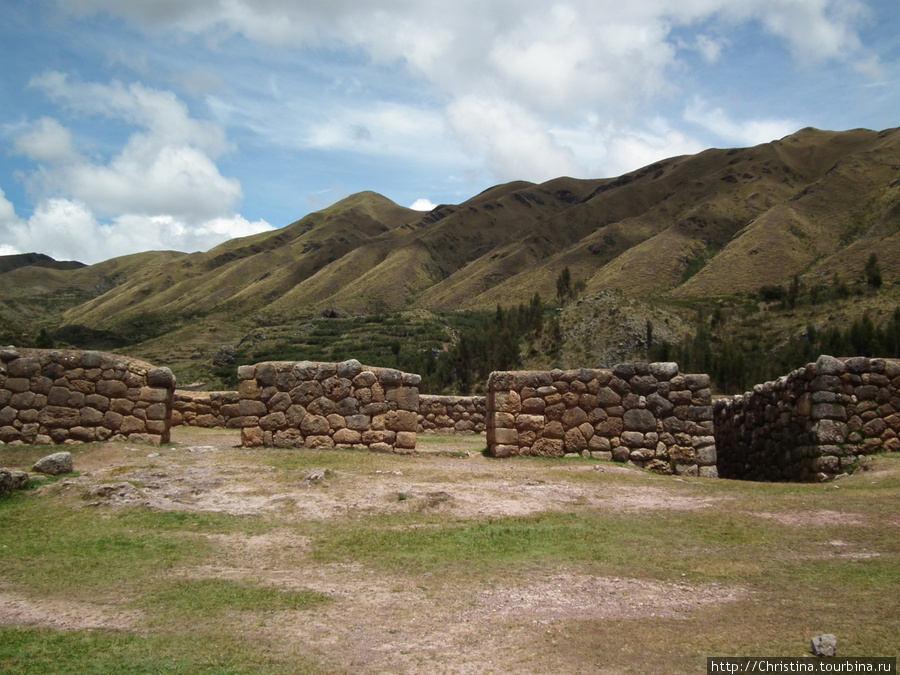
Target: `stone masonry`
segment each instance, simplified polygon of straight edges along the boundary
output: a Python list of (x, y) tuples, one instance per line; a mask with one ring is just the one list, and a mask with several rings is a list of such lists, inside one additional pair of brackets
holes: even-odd
[(282, 447), (350, 447), (387, 452), (410, 453), (415, 450), (421, 376), (392, 369), (363, 366), (356, 359), (338, 363), (290, 362), (267, 362), (238, 368), (242, 442), (245, 447), (269, 446)]
[(172, 426), (191, 426), (211, 428), (240, 428), (241, 424), (240, 405), (240, 397), (238, 391), (224, 391), (214, 392), (177, 390), (175, 393), (172, 414)]
[(157, 444), (169, 441), (171, 412), (176, 379), (168, 368), (157, 368), (142, 361), (95, 351), (21, 349), (7, 347), (0, 349), (0, 441), (7, 443), (47, 444), (112, 440), (130, 440)]
[(493, 372), (489, 378), (487, 388), (487, 439), (489, 452), (496, 457), (523, 455), (560, 457), (570, 453), (631, 463), (657, 472), (710, 477), (717, 475), (710, 383), (708, 375), (681, 375), (676, 363), (629, 363), (616, 366), (610, 370), (587, 369), (541, 372)]
[(722, 477), (762, 481), (801, 480), (825, 480), (853, 469), (863, 456), (876, 452), (900, 450), (900, 361), (860, 357), (838, 359), (824, 354), (817, 361), (772, 382), (756, 385), (752, 392), (716, 401), (715, 409), (715, 429), (719, 472)]
[(482, 396), (440, 396), (420, 394), (418, 416), (418, 432), (424, 432), (454, 434), (470, 434), (484, 433), (485, 429), (486, 407), (486, 398)]

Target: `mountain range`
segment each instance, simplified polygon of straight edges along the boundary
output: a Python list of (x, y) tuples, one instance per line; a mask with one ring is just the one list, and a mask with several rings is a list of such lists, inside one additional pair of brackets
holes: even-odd
[(558, 274), (567, 267), (588, 296), (611, 290), (632, 297), (688, 302), (692, 299), (756, 293), (762, 286), (789, 285), (795, 277), (808, 286), (861, 279), (867, 259), (876, 252), (886, 287), (900, 277), (900, 129), (831, 132), (808, 128), (781, 139), (749, 148), (715, 149), (665, 160), (615, 178), (590, 179), (559, 178), (538, 184), (521, 181), (495, 186), (458, 205), (441, 205), (427, 213), (407, 209), (372, 191), (356, 194), (280, 229), (226, 242), (204, 253), (161, 251), (124, 256), (90, 266), (57, 262), (38, 254), (0, 257), (0, 332), (7, 341), (25, 340), (41, 326), (62, 341), (112, 347), (148, 343), (196, 342), (198, 334), (213, 333), (210, 343), (237, 338), (251, 326), (284, 324), (329, 313), (346, 317), (388, 311), (454, 311), (516, 305), (539, 293), (547, 302), (556, 299)]

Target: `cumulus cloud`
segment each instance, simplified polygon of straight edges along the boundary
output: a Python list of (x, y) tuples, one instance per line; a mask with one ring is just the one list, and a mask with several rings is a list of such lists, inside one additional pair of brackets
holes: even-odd
[(42, 92), (51, 100), (79, 113), (102, 116), (146, 129), (149, 136), (161, 143), (169, 145), (191, 145), (216, 158), (231, 149), (223, 129), (215, 123), (192, 118), (187, 107), (173, 92), (156, 90), (137, 83), (126, 84), (116, 81), (110, 83), (72, 82), (66, 74), (56, 71), (50, 71), (31, 78), (29, 86)]
[(720, 107), (711, 107), (704, 101), (698, 97), (694, 97), (686, 108), (684, 115), (684, 120), (698, 125), (715, 135), (719, 138), (737, 146), (751, 146), (781, 138), (797, 130), (801, 125), (793, 120), (761, 119), (753, 119), (741, 121), (735, 121)]
[(426, 198), (420, 198), (411, 204), (409, 208), (419, 211), (424, 211), (426, 212), (431, 211), (437, 207), (437, 204), (435, 204), (430, 200)]
[[(229, 39), (279, 48), (279, 54), (315, 56), (340, 54), (405, 80), (395, 88), (373, 86), (349, 69), (333, 77), (331, 92), (314, 98), (272, 73), (236, 96), (228, 80), (198, 64), (183, 70), (182, 87), (202, 95), (217, 121), (198, 120), (175, 94), (135, 83), (83, 83), (56, 71), (33, 78), (31, 85), (68, 112), (113, 120), (136, 129), (112, 156), (101, 159), (80, 154), (76, 136), (56, 119), (43, 118), (15, 140), (14, 150), (42, 165), (26, 179), (31, 194), (43, 201), (62, 197), (83, 206), (102, 226), (126, 233), (128, 222), (165, 232), (176, 242), (211, 241), (218, 234), (262, 226), (235, 215), (243, 197), (239, 182), (221, 174), (216, 161), (231, 150), (224, 127), (245, 128), (271, 147), (354, 154), (452, 166), (455, 173), (489, 173), (493, 181), (618, 174), (669, 156), (700, 151), (712, 137), (733, 145), (751, 145), (785, 135), (805, 125), (790, 119), (737, 114), (682, 91), (678, 78), (699, 61), (712, 66), (734, 57), (744, 34), (767, 34), (786, 47), (800, 68), (827, 61), (850, 63), (866, 73), (877, 70), (877, 60), (860, 41), (859, 29), (869, 17), (862, 0), (552, 0), (384, 0), (378, 3), (355, 0), (198, 0), (191, 2), (161, 2), (157, 0), (56, 0), (61, 15), (80, 17), (107, 14), (153, 34), (164, 31), (186, 42), (199, 37), (205, 45), (224, 49)], [(133, 65), (145, 74), (150, 67), (137, 54)]]
[[(680, 67), (680, 54), (698, 52), (707, 63), (718, 62), (733, 45), (714, 29), (750, 23), (785, 42), (799, 64), (832, 59), (853, 61), (871, 71), (872, 59), (860, 42), (856, 28), (866, 19), (866, 6), (859, 0), (687, 0), (673, 3), (656, 0), (571, 0), (549, 3), (544, 0), (394, 0), (369, 4), (351, 0), (270, 0), (266, 2), (203, 0), (187, 3), (161, 3), (154, 0), (57, 0), (62, 11), (81, 16), (103, 12), (119, 16), (153, 31), (167, 29), (220, 42), (235, 34), (263, 44), (303, 48), (349, 46), (381, 64), (398, 64), (447, 101), (443, 113), (459, 144), (501, 179), (516, 177), (538, 180), (558, 172), (583, 173), (586, 165), (572, 158), (584, 154), (576, 147), (562, 145), (560, 137), (581, 127), (588, 113), (602, 116), (601, 127), (620, 129), (622, 136), (611, 136), (603, 154), (619, 153), (614, 144), (630, 145), (646, 131), (624, 123), (639, 106), (674, 95), (672, 73)], [(374, 108), (365, 120), (313, 119), (303, 137), (315, 147), (343, 148), (367, 153), (378, 147), (408, 147), (417, 133), (404, 134), (383, 132), (397, 127), (396, 110)], [(756, 138), (773, 124), (763, 120), (744, 135)], [(43, 86), (63, 92), (66, 84), (51, 77)]]
[(485, 157), (491, 171), (501, 180), (512, 180), (524, 177), (537, 182), (562, 175), (573, 175), (581, 172), (571, 150), (558, 144), (550, 132), (542, 127), (540, 118), (508, 100), (475, 97), (459, 98), (449, 106), (447, 112), (450, 125), (468, 148)]
[[(679, 69), (679, 54), (697, 51), (707, 63), (718, 62), (732, 45), (714, 28), (752, 23), (785, 42), (799, 64), (831, 59), (855, 61), (871, 71), (872, 59), (860, 43), (856, 28), (866, 19), (866, 6), (859, 0), (685, 0), (676, 3), (657, 0), (571, 0), (556, 2), (541, 0), (396, 0), (366, 4), (353, 0), (270, 0), (266, 2), (203, 0), (186, 3), (161, 3), (154, 0), (57, 0), (61, 10), (80, 17), (103, 12), (122, 17), (152, 31), (167, 29), (220, 41), (234, 34), (263, 44), (293, 47), (344, 46), (362, 50), (377, 64), (399, 64), (446, 100), (444, 116), (459, 143), (498, 177), (538, 180), (560, 173), (581, 174), (598, 162), (574, 161), (585, 152), (560, 140), (566, 135), (575, 136), (589, 114), (602, 116), (601, 128), (622, 130), (619, 136), (604, 134), (609, 142), (600, 154), (614, 156), (631, 146), (639, 156), (646, 130), (623, 123), (639, 105), (673, 95), (672, 71)], [(385, 105), (359, 120), (313, 118), (302, 137), (311, 146), (365, 152), (410, 146), (409, 140), (435, 131), (435, 120), (418, 120), (429, 129), (403, 129), (398, 110)], [(751, 124), (742, 136), (756, 139), (778, 125), (765, 120)], [(66, 85), (55, 74), (39, 85), (66, 97)], [(736, 138), (735, 130), (706, 113), (707, 127)], [(676, 36), (676, 30), (693, 27), (703, 30), (687, 40)], [(691, 145), (670, 137), (661, 147)], [(138, 94), (122, 89), (119, 99), (131, 100)], [(68, 97), (72, 105), (90, 105), (84, 98)]]
[(39, 251), (52, 256), (92, 263), (114, 256), (150, 249), (204, 250), (230, 238), (273, 229), (263, 221), (249, 222), (235, 212), (243, 197), (239, 181), (222, 176), (214, 160), (230, 148), (223, 129), (216, 124), (192, 118), (186, 106), (172, 93), (151, 89), (138, 84), (72, 82), (65, 74), (50, 72), (33, 78), (30, 84), (67, 110), (83, 115), (104, 117), (126, 124), (134, 130), (117, 153), (105, 159), (78, 153), (72, 131), (55, 119), (42, 117), (13, 139), (13, 151), (38, 163), (37, 169), (24, 175), (25, 184), (37, 205), (28, 220), (19, 219), (5, 196), (0, 201), (0, 225), (5, 246), (22, 252)]
[(78, 155), (74, 147), (71, 132), (58, 121), (52, 118), (42, 117), (33, 124), (29, 130), (14, 139), (13, 148), (14, 153), (24, 155), (33, 161), (55, 163), (66, 163), (76, 160)]
[(250, 235), (269, 230), (271, 226), (263, 221), (249, 222), (239, 215), (217, 218), (199, 223), (192, 223), (168, 214), (153, 215), (123, 214), (107, 222), (100, 222), (85, 204), (70, 199), (52, 198), (41, 201), (30, 218), (26, 220), (16, 217), (11, 205), (0, 192), (0, 241), (0, 255), (38, 251), (60, 260), (76, 260), (88, 263), (95, 263), (113, 257), (149, 250), (175, 250), (191, 252), (205, 250), (230, 238)]

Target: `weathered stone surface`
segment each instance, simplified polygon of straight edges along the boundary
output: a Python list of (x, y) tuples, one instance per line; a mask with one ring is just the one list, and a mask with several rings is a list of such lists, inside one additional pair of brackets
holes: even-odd
[(586, 449), (588, 445), (587, 441), (579, 428), (574, 428), (567, 432), (565, 437), (564, 444), (565, 450), (568, 452), (580, 452)]
[(837, 650), (837, 638), (832, 634), (822, 634), (811, 639), (811, 651), (814, 656), (821, 657), (835, 657)]
[(388, 411), (385, 415), (385, 425), (387, 429), (394, 431), (415, 432), (418, 425), (417, 414), (413, 411), (401, 409)]
[(817, 360), (815, 364), (815, 372), (819, 375), (840, 375), (844, 373), (845, 369), (844, 362), (836, 358), (826, 355), (821, 355)]
[(330, 426), (327, 419), (323, 416), (314, 414), (308, 414), (301, 423), (300, 430), (306, 435), (327, 435), (330, 429)]
[(363, 367), (360, 362), (354, 359), (353, 359), (339, 363), (337, 367), (337, 373), (339, 377), (351, 380), (361, 373)]
[(532, 454), (537, 456), (554, 457), (562, 457), (565, 453), (564, 445), (562, 440), (545, 438), (541, 438), (536, 441), (527, 454)]
[(669, 381), (678, 374), (679, 370), (678, 364), (674, 362), (657, 362), (649, 364), (649, 371), (658, 381)]
[(493, 445), (513, 445), (517, 446), (519, 441), (519, 431), (513, 428), (495, 428), (488, 431), (489, 443)]
[(651, 411), (646, 409), (633, 409), (625, 412), (623, 419), (625, 430), (642, 432), (644, 433), (657, 430), (657, 420)]
[[(336, 364), (303, 362), (271, 362), (257, 365), (253, 371), (257, 387), (239, 387), (237, 406), (243, 428), (259, 427), (262, 433), (262, 444), (274, 443), (285, 447), (333, 447), (334, 443), (357, 446), (395, 446), (397, 433), (404, 433), (401, 451), (408, 452), (419, 423), (419, 395), (416, 387), (422, 378), (392, 369), (370, 369), (353, 360)], [(248, 432), (244, 435), (249, 443), (258, 443), (260, 434)]]
[(493, 394), (493, 409), (499, 412), (513, 413), (514, 414), (520, 412), (521, 408), (521, 400), (519, 394), (513, 391), (503, 391)]
[(58, 475), (66, 473), (71, 473), (73, 470), (73, 462), (71, 453), (67, 452), (58, 452), (44, 457), (37, 461), (32, 468), (36, 472), (51, 475)]
[[(518, 454), (543, 454), (543, 450), (537, 452), (532, 445), (539, 439), (564, 440), (564, 449), (571, 454), (614, 451), (620, 445), (647, 451), (638, 462), (645, 462), (656, 455), (658, 445), (662, 447), (661, 456), (667, 457), (667, 447), (676, 441), (669, 430), (674, 429), (687, 437), (686, 445), (691, 445), (694, 436), (711, 437), (712, 419), (708, 377), (702, 375), (686, 377), (677, 375), (677, 364), (618, 364), (612, 371), (582, 369), (573, 371), (552, 370), (543, 380), (532, 374), (512, 373), (492, 374), (488, 384), (488, 411), (492, 416), (493, 430), (489, 430), (489, 447), (494, 454), (494, 445), (513, 445), (511, 438), (496, 439), (501, 427), (518, 431)], [(679, 408), (669, 399), (669, 395), (680, 388), (686, 392)], [(714, 457), (714, 445), (706, 458)], [(662, 438), (656, 432), (667, 429)], [(514, 415), (517, 407), (524, 415)], [(695, 391), (686, 389), (689, 383)]]
[(266, 405), (260, 401), (247, 398), (243, 398), (239, 404), (239, 412), (241, 416), (254, 416), (258, 417), (265, 416), (268, 412)]
[(25, 488), (29, 481), (29, 473), (16, 470), (4, 469), (0, 469), (0, 496), (7, 496), (15, 490)]
[(338, 430), (334, 434), (333, 439), (336, 444), (345, 444), (349, 445), (358, 444), (362, 442), (362, 436), (360, 432), (346, 427)]
[(414, 412), (418, 410), (419, 400), (418, 390), (413, 387), (406, 387), (400, 386), (387, 392), (385, 398), (388, 403), (395, 403), (398, 408), (402, 410)]
[(569, 429), (574, 428), (588, 421), (588, 416), (586, 412), (580, 408), (576, 407), (574, 408), (568, 409), (562, 414), (561, 419), (564, 428)]

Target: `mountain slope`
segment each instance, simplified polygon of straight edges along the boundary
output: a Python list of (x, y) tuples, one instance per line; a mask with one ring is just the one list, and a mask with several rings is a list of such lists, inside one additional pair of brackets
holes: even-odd
[[(857, 279), (870, 253), (877, 253), (886, 283), (900, 277), (900, 130), (832, 132), (806, 128), (783, 139), (744, 149), (711, 149), (695, 155), (672, 158), (616, 178), (583, 180), (561, 177), (539, 185), (521, 181), (494, 187), (460, 204), (439, 206), (427, 215), (406, 209), (373, 192), (357, 194), (279, 230), (230, 241), (202, 254), (166, 252), (131, 256), (76, 270), (46, 270), (40, 283), (33, 265), (0, 275), (0, 302), (9, 314), (25, 311), (34, 298), (69, 293), (56, 312), (42, 315), (49, 327), (105, 331), (130, 344), (207, 322), (234, 327), (286, 323), (332, 310), (344, 315), (377, 313), (386, 309), (482, 309), (525, 302), (537, 291), (546, 301), (556, 297), (556, 278), (565, 266), (590, 294), (612, 289), (633, 296), (690, 298), (752, 293), (764, 285), (786, 284), (797, 274), (807, 285)], [(17, 287), (47, 288), (24, 297)]]

